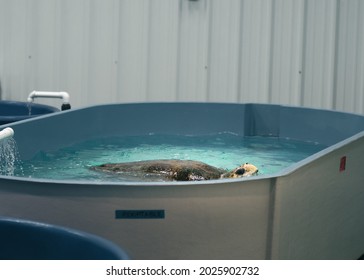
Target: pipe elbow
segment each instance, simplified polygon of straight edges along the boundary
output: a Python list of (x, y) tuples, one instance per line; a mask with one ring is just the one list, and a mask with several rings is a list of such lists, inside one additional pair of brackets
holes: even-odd
[(0, 132), (0, 141), (4, 140), (8, 138), (13, 137), (14, 133), (14, 130), (12, 128), (8, 127), (6, 128), (1, 131)]
[(28, 102), (33, 102), (34, 100), (34, 98), (36, 91), (32, 91), (29, 95), (27, 99)]
[(66, 92), (59, 92), (60, 96), (62, 97), (63, 103), (64, 104), (69, 104), (70, 102), (70, 95)]

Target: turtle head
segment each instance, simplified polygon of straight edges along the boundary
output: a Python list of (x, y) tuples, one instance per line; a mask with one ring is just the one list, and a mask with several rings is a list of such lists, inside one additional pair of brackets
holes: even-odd
[(258, 174), (258, 168), (252, 164), (248, 163), (246, 163), (242, 165), (229, 172), (222, 175), (222, 178), (234, 178), (247, 177)]

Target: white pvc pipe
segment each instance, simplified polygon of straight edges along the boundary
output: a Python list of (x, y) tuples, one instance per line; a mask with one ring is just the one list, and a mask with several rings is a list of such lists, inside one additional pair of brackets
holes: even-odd
[(38, 97), (45, 98), (58, 98), (63, 100), (63, 104), (69, 104), (70, 97), (68, 93), (66, 92), (56, 92), (38, 91), (34, 91), (30, 93), (28, 97), (28, 102), (33, 102), (35, 98), (40, 98)]
[(0, 141), (5, 140), (5, 139), (13, 136), (14, 134), (14, 132), (12, 128), (8, 127), (6, 128), (1, 131), (0, 132)]

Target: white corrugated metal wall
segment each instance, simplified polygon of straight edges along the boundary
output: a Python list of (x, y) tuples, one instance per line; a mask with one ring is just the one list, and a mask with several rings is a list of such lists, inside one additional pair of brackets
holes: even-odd
[(2, 99), (25, 100), (31, 90), (61, 90), (70, 92), (73, 107), (87, 106), (100, 103), (146, 101), (210, 101), (275, 103), (327, 108), (364, 114), (364, 1), (359, 0), (137, 0), (0, 0), (0, 78), (2, 85)]

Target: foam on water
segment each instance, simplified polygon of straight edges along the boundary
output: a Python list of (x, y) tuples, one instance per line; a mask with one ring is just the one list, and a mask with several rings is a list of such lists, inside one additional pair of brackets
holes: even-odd
[(270, 137), (245, 137), (227, 133), (214, 134), (216, 135), (199, 136), (153, 135), (116, 137), (117, 138), (103, 138), (87, 141), (63, 148), (54, 152), (39, 152), (33, 159), (23, 162), (22, 174), (16, 175), (37, 178), (42, 178), (62, 180), (113, 181), (146, 181), (142, 178), (124, 178), (119, 175), (107, 174), (90, 170), (89, 167), (105, 163), (131, 162), (144, 160), (163, 159), (197, 160), (219, 168), (230, 170), (246, 162), (256, 165), (259, 169), (259, 174), (273, 174), (321, 150), (326, 147), (320, 144)]

